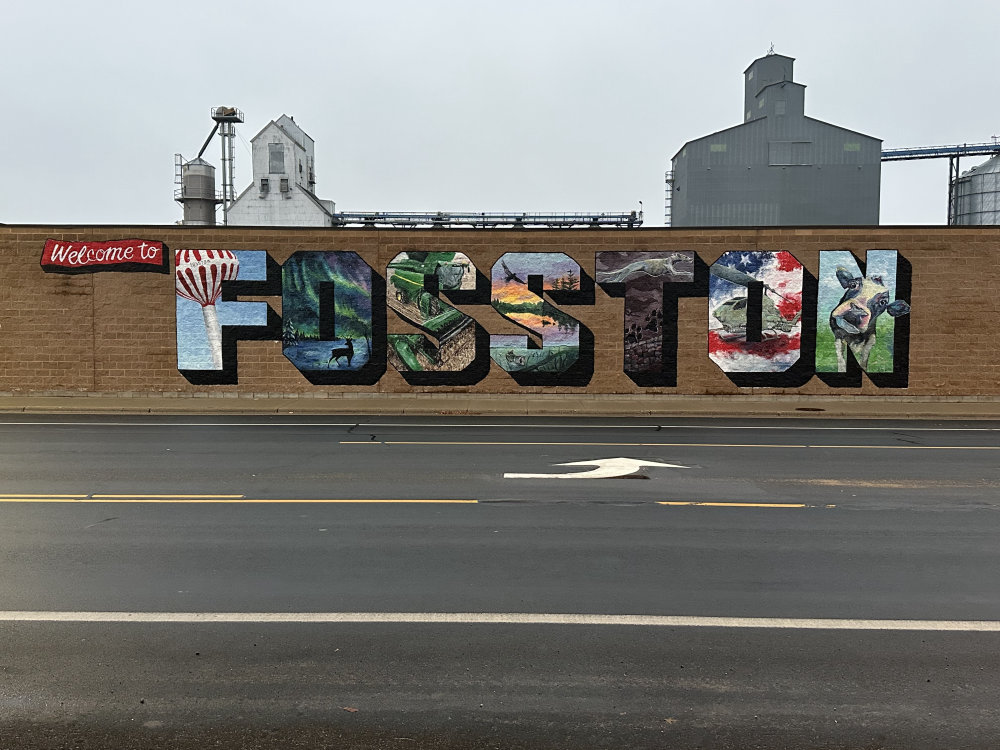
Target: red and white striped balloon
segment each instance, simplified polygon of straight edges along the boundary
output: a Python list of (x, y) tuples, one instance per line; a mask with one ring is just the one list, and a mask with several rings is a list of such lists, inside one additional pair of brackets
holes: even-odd
[(177, 295), (198, 303), (205, 307), (214, 306), (220, 297), (222, 290), (222, 282), (236, 279), (239, 267), (239, 260), (231, 250), (207, 250), (179, 249), (175, 255), (175, 287)]

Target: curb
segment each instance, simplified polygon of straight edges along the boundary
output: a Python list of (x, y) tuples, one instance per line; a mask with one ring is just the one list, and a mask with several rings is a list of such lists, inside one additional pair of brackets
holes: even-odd
[(846, 396), (837, 399), (794, 396), (617, 396), (603, 397), (551, 394), (524, 397), (453, 394), (356, 394), (326, 397), (271, 395), (228, 397), (197, 397), (181, 394), (166, 396), (76, 395), (57, 396), (0, 396), (0, 413), (15, 414), (250, 415), (328, 415), (417, 416), (674, 417), (888, 419), (1000, 420), (1000, 398), (987, 397), (921, 398)]

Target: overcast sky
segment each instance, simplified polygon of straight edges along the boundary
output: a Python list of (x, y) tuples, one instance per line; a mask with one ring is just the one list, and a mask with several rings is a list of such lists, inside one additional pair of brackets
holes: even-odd
[[(960, 4), (919, 1), (685, 2), (564, 0), (301, 2), (60, 2), (17, 0), (6, 5), (0, 35), (3, 177), (0, 181), (0, 222), (170, 224), (182, 218), (173, 197), (173, 154), (194, 158), (212, 127), (211, 107), (237, 106), (247, 118), (237, 138), (236, 184), (239, 191), (250, 183), (249, 139), (272, 119), (287, 113), (316, 141), (317, 194), (344, 211), (629, 211), (644, 203), (647, 227), (663, 224), (664, 172), (682, 143), (741, 122), (744, 69), (770, 49), (795, 58), (795, 81), (806, 85), (806, 115), (883, 139), (885, 147), (984, 142), (999, 134), (1000, 1), (968, 0)], [(883, 164), (881, 217), (883, 224), (944, 224), (946, 215), (948, 160)], [(220, 147), (216, 138), (204, 155), (218, 167)]]

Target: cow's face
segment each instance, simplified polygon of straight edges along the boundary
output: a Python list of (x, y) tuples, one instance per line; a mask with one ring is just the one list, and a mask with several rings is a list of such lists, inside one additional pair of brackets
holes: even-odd
[(866, 278), (854, 276), (841, 266), (836, 273), (838, 280), (846, 290), (839, 304), (831, 311), (831, 324), (836, 328), (848, 334), (864, 334), (874, 329), (874, 325), (878, 316), (885, 312), (894, 317), (907, 314), (911, 307), (902, 300), (890, 301), (890, 296), (881, 276), (875, 275)]

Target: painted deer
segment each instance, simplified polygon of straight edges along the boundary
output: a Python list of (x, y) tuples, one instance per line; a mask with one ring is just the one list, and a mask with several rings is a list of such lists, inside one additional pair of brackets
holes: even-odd
[(336, 347), (331, 350), (331, 355), (328, 361), (328, 366), (332, 363), (337, 362), (339, 365), (339, 359), (343, 357), (347, 359), (347, 366), (350, 367), (354, 352), (353, 342), (353, 338), (345, 338), (345, 347)]

